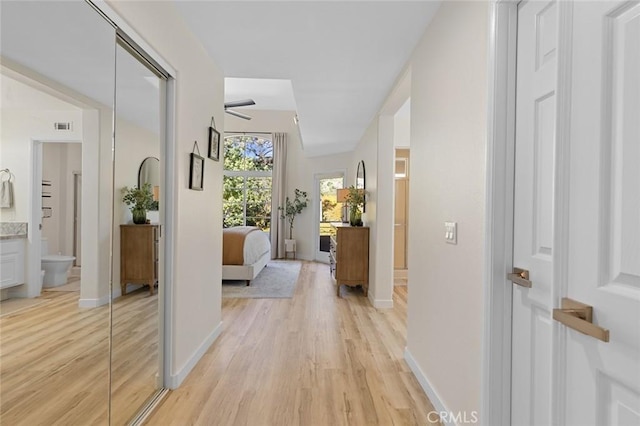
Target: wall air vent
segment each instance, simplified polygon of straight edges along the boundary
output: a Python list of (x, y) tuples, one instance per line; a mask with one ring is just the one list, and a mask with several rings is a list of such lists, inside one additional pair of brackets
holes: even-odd
[(64, 131), (71, 131), (72, 129), (72, 122), (55, 122), (54, 124), (54, 128), (55, 130)]

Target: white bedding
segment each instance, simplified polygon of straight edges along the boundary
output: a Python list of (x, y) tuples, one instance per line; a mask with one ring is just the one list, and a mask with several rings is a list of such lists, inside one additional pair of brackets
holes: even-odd
[(257, 262), (266, 253), (270, 251), (271, 244), (267, 234), (262, 231), (256, 231), (247, 233), (243, 250), (244, 261), (244, 265), (251, 265)]
[(243, 250), (243, 255), (244, 265), (222, 265), (222, 280), (246, 280), (248, 286), (253, 279), (258, 275), (267, 264), (271, 257), (270, 248), (270, 241), (268, 235), (261, 231), (255, 231), (247, 234), (245, 238)]

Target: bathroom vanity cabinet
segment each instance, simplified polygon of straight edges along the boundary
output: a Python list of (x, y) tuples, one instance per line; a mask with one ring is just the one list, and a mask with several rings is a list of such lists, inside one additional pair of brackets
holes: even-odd
[(0, 289), (4, 289), (24, 284), (25, 280), (25, 238), (16, 238), (14, 239), (4, 239), (0, 240)]
[(148, 285), (152, 295), (154, 291), (154, 287), (158, 280), (158, 253), (159, 225), (147, 224), (142, 224), (138, 225), (120, 225), (121, 239), (121, 273), (120, 282), (122, 295), (126, 295), (126, 290), (127, 284), (137, 284)]

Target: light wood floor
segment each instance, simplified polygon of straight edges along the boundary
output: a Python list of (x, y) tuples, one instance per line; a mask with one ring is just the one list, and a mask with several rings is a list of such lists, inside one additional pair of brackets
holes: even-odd
[[(44, 300), (42, 304), (0, 318), (0, 425), (103, 425), (108, 423), (109, 310), (107, 306), (91, 309), (78, 309), (79, 292), (45, 291), (40, 298)], [(113, 396), (112, 425), (124, 425), (154, 392), (158, 367), (157, 338), (157, 296), (150, 297), (148, 290), (141, 289), (117, 300), (113, 306), (113, 341), (112, 376)]]
[(393, 310), (375, 310), (359, 290), (342, 287), (343, 298), (337, 299), (327, 265), (304, 262), (293, 299), (223, 299), (223, 332), (194, 369), (180, 388), (172, 392), (148, 420), (147, 425), (247, 425), (256, 426), (279, 425), (329, 426), (338, 425), (431, 425), (427, 415), (433, 408), (403, 359), (403, 352), (406, 341), (406, 287), (395, 287)]

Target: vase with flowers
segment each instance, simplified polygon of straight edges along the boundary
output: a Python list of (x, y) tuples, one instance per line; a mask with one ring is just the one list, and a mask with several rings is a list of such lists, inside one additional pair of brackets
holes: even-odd
[(154, 201), (150, 183), (144, 183), (141, 188), (135, 187), (129, 188), (125, 186), (122, 190), (123, 197), (122, 199), (125, 204), (130, 207), (134, 224), (144, 224), (148, 221), (146, 215), (148, 210), (152, 207)]
[(364, 198), (365, 194), (363, 189), (356, 189), (353, 185), (348, 188), (349, 191), (346, 197), (346, 201), (349, 207), (349, 221), (351, 226), (363, 226), (362, 217), (362, 212), (364, 204)]

